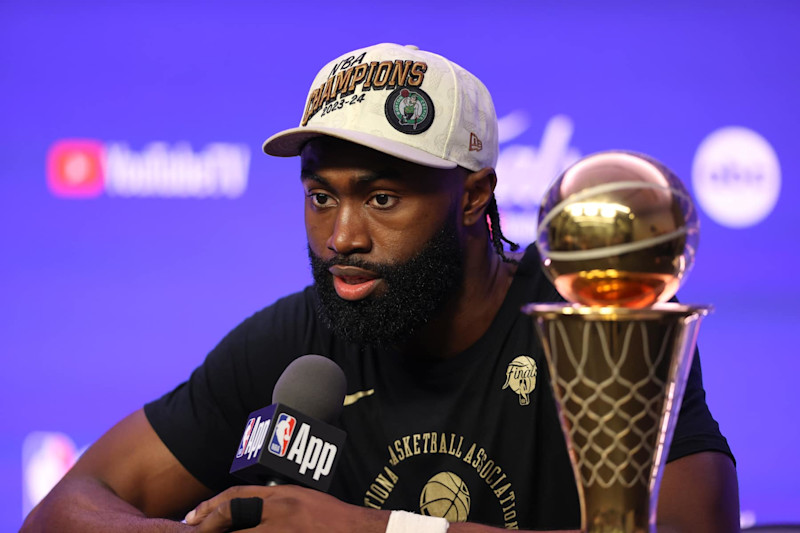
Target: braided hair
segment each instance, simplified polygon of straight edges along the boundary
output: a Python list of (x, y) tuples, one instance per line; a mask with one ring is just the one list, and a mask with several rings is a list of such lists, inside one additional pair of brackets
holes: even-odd
[(506, 256), (503, 242), (508, 243), (511, 251), (515, 251), (520, 248), (519, 244), (512, 242), (504, 236), (501, 229), (498, 208), (494, 194), (493, 194), (487, 207), (486, 216), (486, 222), (494, 248), (503, 261), (507, 263), (518, 264), (516, 259)]

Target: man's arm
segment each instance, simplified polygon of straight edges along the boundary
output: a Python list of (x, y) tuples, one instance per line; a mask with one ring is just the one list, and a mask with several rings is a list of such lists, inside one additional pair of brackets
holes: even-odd
[[(359, 507), (342, 502), (326, 494), (295, 486), (269, 487), (242, 486), (232, 488), (201, 504), (187, 516), (188, 524), (197, 525), (200, 533), (215, 533), (226, 531), (231, 522), (229, 501), (233, 498), (261, 497), (264, 501), (261, 525), (251, 530), (255, 532), (289, 531), (307, 533), (322, 531), (329, 533), (384, 533), (388, 519), (388, 512)], [(663, 533), (729, 533), (739, 531), (738, 502), (738, 485), (732, 461), (725, 454), (714, 452), (702, 452), (670, 462), (665, 468), (659, 499), (658, 518), (658, 532)], [(499, 533), (502, 529), (471, 523), (452, 523), (447, 533)]]
[[(127, 531), (183, 531), (191, 528), (177, 522), (149, 519), (160, 516), (179, 518), (198, 503), (211, 497), (213, 493), (187, 472), (158, 438), (140, 409), (120, 422), (91, 447), (53, 490), (30, 514), (23, 527), (24, 532), (49, 531), (55, 524), (64, 533), (102, 530)], [(722, 453), (704, 452), (676, 460), (666, 465), (659, 498), (659, 530), (671, 532), (738, 532), (738, 485), (732, 461)], [(200, 526), (200, 531), (225, 531), (229, 517), (229, 500), (234, 497), (261, 496), (266, 498), (262, 519), (273, 527), (279, 523), (296, 529), (301, 518), (313, 522), (318, 518), (330, 533), (355, 522), (365, 531), (383, 532), (389, 514), (345, 504), (328, 495), (297, 487), (235, 487), (201, 504), (189, 523)], [(451, 524), (451, 533), (498, 530), (475, 524)], [(277, 515), (269, 511), (276, 508), (281, 510)]]
[(212, 492), (189, 474), (161, 441), (140, 409), (122, 420), (92, 445), (42, 502), (30, 513), (22, 528), (23, 532), (53, 531), (56, 524), (58, 530), (65, 533), (110, 530), (119, 532), (132, 531), (182, 531), (190, 528), (178, 522), (166, 520), (152, 520), (147, 517), (181, 517), (198, 503), (212, 496)]
[(732, 459), (723, 453), (709, 451), (686, 456), (668, 463), (665, 468), (659, 495), (658, 515), (659, 531), (687, 533), (697, 532), (710, 533), (730, 533), (739, 531), (739, 502), (737, 474)]

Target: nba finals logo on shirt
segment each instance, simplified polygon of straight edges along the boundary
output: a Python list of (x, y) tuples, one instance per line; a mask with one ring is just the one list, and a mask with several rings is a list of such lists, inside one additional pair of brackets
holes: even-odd
[(285, 456), (296, 424), (296, 418), (285, 413), (281, 413), (278, 418), (272, 438), (269, 447), (270, 452), (280, 457)]
[(520, 405), (528, 405), (530, 402), (529, 394), (536, 388), (537, 368), (536, 361), (532, 358), (524, 355), (520, 355), (513, 360), (508, 366), (506, 373), (506, 381), (502, 388), (503, 390), (509, 388), (519, 395), (519, 401)]

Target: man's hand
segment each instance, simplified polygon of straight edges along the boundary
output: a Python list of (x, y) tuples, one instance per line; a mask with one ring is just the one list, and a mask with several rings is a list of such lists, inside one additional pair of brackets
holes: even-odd
[(389, 511), (379, 511), (347, 504), (327, 494), (297, 486), (287, 485), (274, 487), (243, 486), (233, 487), (202, 503), (186, 516), (186, 524), (193, 525), (200, 533), (220, 533), (228, 531), (232, 523), (230, 501), (235, 498), (247, 498), (258, 497), (263, 499), (261, 522), (258, 526), (246, 531), (277, 533), (283, 532), (300, 533), (306, 532), (347, 533), (381, 533), (385, 531), (389, 515)]

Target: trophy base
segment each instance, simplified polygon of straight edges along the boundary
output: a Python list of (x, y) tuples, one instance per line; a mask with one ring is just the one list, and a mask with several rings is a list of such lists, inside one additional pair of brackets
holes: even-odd
[(710, 306), (688, 306), (675, 303), (664, 303), (644, 308), (616, 307), (590, 307), (573, 304), (530, 304), (523, 307), (522, 311), (533, 317), (542, 340), (561, 422), (576, 480), (582, 513), (582, 531), (592, 533), (616, 533), (655, 532), (658, 489), (693, 355), (700, 321), (710, 310)]

